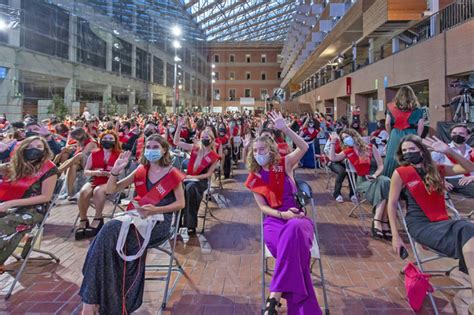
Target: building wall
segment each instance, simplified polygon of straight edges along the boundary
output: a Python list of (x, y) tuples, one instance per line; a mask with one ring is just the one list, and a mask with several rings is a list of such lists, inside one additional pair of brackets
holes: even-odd
[[(384, 101), (384, 109), (377, 114), (377, 118), (383, 118), (387, 102), (392, 101), (397, 86), (425, 81), (429, 84), (429, 98), (430, 122), (432, 127), (436, 127), (436, 122), (446, 120), (446, 109), (440, 106), (448, 102), (449, 87), (447, 81), (452, 76), (474, 72), (474, 54), (468, 52), (474, 51), (474, 41), (466, 39), (474, 38), (474, 21), (471, 20), (442, 34), (413, 46), (361, 69), (342, 78), (338, 79), (298, 97), (299, 102), (307, 102), (315, 106), (318, 101), (333, 100), (337, 105), (337, 99), (346, 96), (346, 77), (351, 77), (352, 83), (352, 90), (350, 96), (351, 105), (361, 105), (363, 113), (367, 111), (367, 104), (361, 104), (364, 95), (376, 92), (379, 99)], [(345, 113), (338, 113), (336, 108), (336, 118)]]
[[(214, 91), (219, 90), (220, 100), (214, 99), (213, 105), (223, 107), (223, 111), (227, 106), (240, 106), (240, 98), (245, 97), (245, 89), (251, 89), (251, 97), (255, 99), (255, 107), (262, 107), (266, 104), (262, 101), (261, 94), (262, 90), (266, 90), (269, 96), (272, 96), (274, 89), (279, 88), (281, 81), (278, 76), (281, 70), (278, 58), (283, 45), (265, 45), (259, 44), (255, 48), (256, 44), (248, 43), (242, 43), (237, 46), (233, 46), (228, 44), (211, 44), (208, 50), (208, 61), (216, 66), (213, 71), (219, 76), (213, 86)], [(235, 89), (235, 100), (230, 100), (230, 90)], [(246, 55), (250, 55), (250, 63), (246, 59)], [(262, 55), (265, 55), (266, 60), (262, 63)], [(266, 75), (265, 80), (262, 80), (262, 72)], [(247, 73), (251, 75), (247, 81)], [(231, 56), (235, 58), (231, 62)], [(218, 60), (214, 58), (218, 55)], [(233, 78), (230, 77), (232, 72)]]

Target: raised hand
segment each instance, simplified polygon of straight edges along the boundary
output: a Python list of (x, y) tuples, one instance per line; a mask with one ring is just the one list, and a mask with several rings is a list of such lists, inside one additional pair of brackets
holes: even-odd
[(286, 122), (281, 113), (273, 111), (268, 114), (269, 116), (269, 117), (273, 123), (275, 128), (278, 130), (282, 130), (286, 127)]
[(337, 133), (335, 132), (331, 132), (329, 136), (330, 141), (333, 143), (335, 143), (339, 137)]
[(422, 140), (423, 144), (425, 144), (428, 148), (430, 150), (444, 154), (449, 152), (450, 148), (448, 145), (435, 136), (431, 137), (429, 137)]
[(179, 117), (178, 122), (178, 128), (176, 129), (180, 130), (180, 126), (181, 128), (185, 123), (185, 117)]
[(125, 168), (128, 164), (131, 157), (131, 151), (125, 151), (120, 154), (118, 159), (116, 161), (112, 169), (111, 168), (111, 173), (116, 174), (120, 174)]
[(245, 135), (245, 137), (243, 143), (244, 147), (248, 147), (248, 146), (250, 143), (251, 139), (251, 135), (249, 134)]

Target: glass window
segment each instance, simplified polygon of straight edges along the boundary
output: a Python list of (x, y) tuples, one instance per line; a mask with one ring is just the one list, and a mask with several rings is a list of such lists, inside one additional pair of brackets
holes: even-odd
[(246, 58), (245, 56), (246, 60), (246, 62), (249, 63), (251, 62), (251, 55), (250, 54), (246, 54)]
[(266, 80), (267, 76), (266, 72), (262, 72), (261, 75), (261, 80)]
[(105, 69), (106, 65), (106, 42), (99, 37), (92, 29), (90, 24), (85, 20), (81, 18), (78, 18), (77, 37), (77, 58), (78, 62), (97, 67)]
[(153, 79), (154, 83), (161, 84), (159, 85), (164, 85), (164, 62), (160, 59), (156, 57), (153, 57)]
[(251, 73), (250, 72), (246, 72), (245, 76), (246, 74), (246, 80), (251, 80)]
[(229, 100), (232, 101), (236, 100), (236, 90), (234, 89), (229, 89)]
[(125, 76), (131, 76), (132, 62), (132, 45), (129, 43), (119, 38), (114, 38), (112, 46), (112, 71), (120, 75)]
[(214, 62), (217, 63), (219, 62), (219, 56), (220, 55), (216, 54), (214, 56)]
[(267, 59), (266, 54), (262, 54), (261, 57), (261, 61), (262, 63), (266, 63)]
[(32, 0), (25, 0), (21, 2), (23, 11), (21, 34), (21, 46), (26, 48), (53, 56), (69, 59), (69, 16), (65, 11), (54, 5), (48, 4), (42, 1)]
[(252, 95), (252, 90), (247, 88), (248, 89), (245, 89), (244, 93), (245, 97), (251, 97)]
[(229, 56), (229, 62), (234, 63), (235, 61), (235, 56), (236, 55), (232, 54), (230, 55)]
[(173, 87), (174, 79), (174, 65), (169, 63), (166, 63), (166, 86), (169, 87)]
[(136, 78), (138, 78), (146, 81), (150, 81), (150, 54), (143, 50), (138, 48), (136, 48)]
[(230, 72), (229, 75), (229, 79), (231, 80), (235, 80), (235, 72)]
[(261, 89), (260, 92), (261, 100), (265, 100), (267, 98), (268, 94), (268, 90), (266, 89)]
[(214, 89), (214, 100), (220, 100), (220, 90), (218, 89)]
[(185, 73), (184, 79), (185, 83), (185, 91), (189, 92), (191, 89), (191, 77), (189, 73)]
[(133, 0), (112, 0), (113, 10), (113, 18), (125, 28), (130, 30), (133, 29), (133, 20), (134, 12), (133, 8), (135, 5)]
[(278, 72), (277, 73), (277, 78), (280, 79), (281, 79), (281, 73), (283, 72), (280, 71)]

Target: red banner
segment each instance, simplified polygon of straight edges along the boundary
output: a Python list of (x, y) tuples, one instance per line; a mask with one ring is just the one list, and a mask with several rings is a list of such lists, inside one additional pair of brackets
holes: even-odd
[(351, 95), (352, 91), (352, 78), (350, 77), (346, 77), (346, 95)]

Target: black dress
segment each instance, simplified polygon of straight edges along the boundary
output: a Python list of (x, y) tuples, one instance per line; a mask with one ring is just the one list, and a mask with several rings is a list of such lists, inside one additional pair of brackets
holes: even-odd
[(454, 220), (450, 219), (445, 221), (431, 222), (428, 218), (407, 189), (406, 188), (402, 191), (407, 201), (407, 209), (406, 220), (409, 233), (417, 242), (452, 258), (459, 259), (459, 270), (465, 273), (468, 273), (462, 250), (463, 246), (474, 236), (474, 224), (467, 220)]
[[(99, 314), (121, 314), (124, 307), (129, 314), (141, 306), (143, 298), (146, 255), (146, 250), (140, 258), (130, 262), (125, 262), (116, 251), (116, 245), (122, 222), (117, 220), (110, 220), (105, 224), (91, 244), (82, 270), (84, 278), (79, 294), (83, 302), (89, 304), (99, 304)], [(163, 221), (157, 223), (153, 229), (148, 247), (152, 247), (162, 241), (169, 235), (172, 218), (172, 213), (165, 213)], [(132, 255), (138, 252), (143, 239), (137, 230), (131, 224), (125, 245), (126, 255)], [(176, 201), (173, 191), (166, 195), (157, 206), (163, 206), (168, 205)], [(155, 185), (147, 179), (147, 191)], [(122, 306), (124, 293), (127, 292), (124, 305)], [(124, 267), (126, 270), (124, 278)]]

